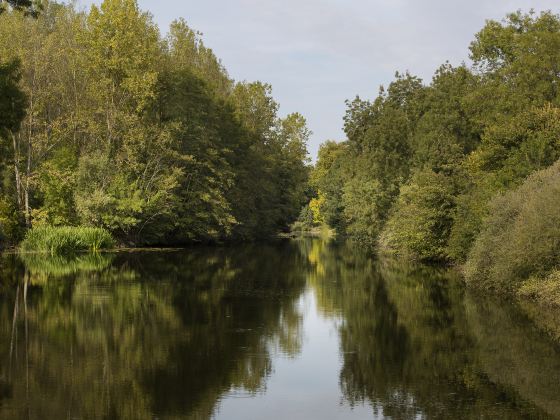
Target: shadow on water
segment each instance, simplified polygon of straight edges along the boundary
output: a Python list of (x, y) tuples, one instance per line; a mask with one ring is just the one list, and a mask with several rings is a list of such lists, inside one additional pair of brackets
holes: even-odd
[[(279, 359), (297, 359), (306, 345), (303, 323), (310, 310), (331, 321), (336, 332), (333, 344), (340, 355), (338, 370), (339, 398), (349, 419), (357, 406), (370, 406), (371, 416), (402, 418), (560, 418), (560, 353), (557, 346), (528, 320), (527, 312), (513, 305), (468, 293), (453, 272), (390, 260), (377, 261), (351, 245), (311, 239), (271, 244), (161, 252), (130, 252), (92, 256), (82, 255), (70, 260), (7, 255), (0, 258), (0, 418), (211, 418), (220, 408), (221, 402), (237, 390), (248, 396), (246, 404), (265, 395)], [(312, 292), (317, 307), (303, 308), (301, 297)], [(322, 417), (318, 400), (317, 419)]]

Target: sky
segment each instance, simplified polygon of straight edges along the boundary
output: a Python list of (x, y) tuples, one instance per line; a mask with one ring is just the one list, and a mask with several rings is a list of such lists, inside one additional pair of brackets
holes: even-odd
[[(202, 32), (205, 45), (213, 49), (233, 78), (238, 81), (262, 81), (272, 84), (274, 97), (280, 104), (280, 115), (284, 116), (292, 112), (299, 112), (304, 115), (313, 134), (308, 147), (311, 156), (314, 160), (320, 144), (326, 140), (345, 140), (342, 128), (346, 100), (356, 96), (371, 99), (376, 96), (381, 85), (387, 85), (393, 78), (396, 71), (408, 71), (429, 83), (435, 70), (446, 60), (455, 65), (468, 62), (468, 46), (487, 19), (501, 20), (506, 14), (517, 10), (528, 11), (532, 8), (536, 11), (550, 10), (560, 14), (560, 3), (555, 0), (286, 0), (138, 0), (142, 9), (151, 12), (162, 33), (166, 33), (171, 21), (182, 16), (192, 28)], [(101, 1), (79, 0), (78, 4), (84, 7)]]

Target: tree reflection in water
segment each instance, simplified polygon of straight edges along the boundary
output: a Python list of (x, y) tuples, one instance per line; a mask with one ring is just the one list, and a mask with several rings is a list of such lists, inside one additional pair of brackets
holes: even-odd
[[(350, 406), (367, 403), (379, 414), (397, 419), (421, 418), (534, 418), (559, 417), (560, 395), (554, 395), (560, 384), (560, 354), (553, 344), (533, 331), (528, 323), (511, 322), (511, 318), (499, 320), (480, 311), (489, 308), (484, 299), (468, 298), (457, 274), (452, 271), (393, 260), (374, 260), (354, 245), (316, 242), (300, 242), (301, 253), (307, 256), (313, 266), (309, 279), (317, 294), (321, 312), (334, 317), (342, 316), (343, 320), (339, 327), (340, 349), (343, 359), (340, 375), (340, 386), (345, 399)], [(505, 347), (507, 355), (526, 368), (536, 368), (531, 374), (522, 368), (511, 371), (513, 360), (488, 366), (488, 355), (497, 356)], [(513, 344), (508, 333), (492, 335), (492, 339), (478, 339), (484, 322), (493, 331), (516, 330)], [(522, 336), (540, 344), (531, 346), (532, 354), (510, 346), (523, 343)], [(512, 305), (494, 301), (490, 307), (495, 311), (506, 310), (510, 313), (520, 313)], [(529, 387), (522, 385), (528, 376), (536, 378), (532, 384), (542, 383), (540, 391), (528, 393)], [(524, 360), (528, 358), (539, 361), (530, 366)], [(513, 374), (514, 378), (500, 378), (497, 371), (506, 376)], [(485, 348), (491, 342), (492, 350)]]
[[(305, 346), (304, 317), (317, 314), (335, 328), (333, 347), (340, 355), (340, 369), (333, 379), (339, 383), (343, 412), (348, 418), (357, 413), (352, 407), (370, 405), (374, 414), (398, 418), (537, 418), (560, 417), (560, 353), (556, 345), (536, 329), (519, 307), (466, 292), (454, 272), (392, 260), (375, 260), (354, 245), (307, 239), (267, 244), (152, 252), (146, 251), (81, 256), (71, 259), (46, 259), (37, 255), (0, 257), (0, 418), (120, 418), (124, 419), (163, 418), (209, 418), (216, 414), (222, 400), (240, 393), (251, 396), (244, 405), (250, 418), (250, 401), (264, 396), (277, 359), (297, 359)], [(315, 295), (316, 307), (301, 306), (302, 296)]]
[[(222, 394), (233, 388), (241, 388), (255, 394), (264, 388), (265, 380), (271, 371), (271, 356), (276, 350), (295, 357), (301, 345), (300, 332), (301, 315), (298, 311), (297, 300), (305, 285), (304, 259), (291, 249), (291, 243), (280, 246), (245, 246), (236, 250), (221, 248), (161, 253), (139, 252), (100, 257), (99, 270), (70, 270), (51, 261), (33, 264), (27, 269), (13, 257), (4, 257), (0, 305), (0, 393), (0, 418), (143, 418), (183, 416), (202, 418), (210, 416)], [(109, 258), (109, 265), (100, 261)]]

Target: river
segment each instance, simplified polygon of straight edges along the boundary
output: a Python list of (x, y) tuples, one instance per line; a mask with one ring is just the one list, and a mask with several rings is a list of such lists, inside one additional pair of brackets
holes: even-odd
[(560, 418), (560, 346), (529, 319), (527, 310), (509, 302), (467, 291), (456, 271), (418, 265), (396, 260), (376, 260), (355, 245), (310, 239), (225, 247), (199, 247), (181, 250), (122, 251), (113, 254), (83, 255), (69, 259), (29, 255), (4, 255), (0, 259), (0, 418), (12, 419), (359, 419), (382, 418), (404, 419), (533, 418)]

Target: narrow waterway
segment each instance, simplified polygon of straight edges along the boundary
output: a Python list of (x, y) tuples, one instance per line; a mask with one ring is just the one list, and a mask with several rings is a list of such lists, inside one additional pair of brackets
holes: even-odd
[(315, 239), (304, 239), (266, 244), (165, 251), (142, 251), (58, 259), (35, 256), (3, 255), (0, 260), (0, 419), (172, 419), (193, 418), (244, 419), (491, 418), (560, 418), (560, 347), (528, 318), (527, 310), (508, 302), (469, 292), (454, 271), (415, 265), (398, 260), (374, 260), (358, 247)]

